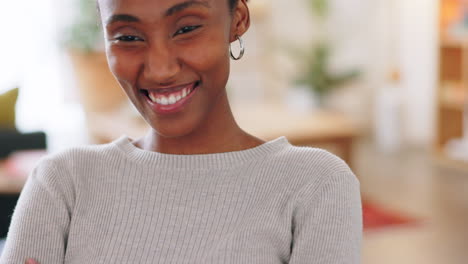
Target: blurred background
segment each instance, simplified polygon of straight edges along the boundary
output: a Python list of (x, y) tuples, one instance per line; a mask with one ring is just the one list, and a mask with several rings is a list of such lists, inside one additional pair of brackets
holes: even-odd
[[(266, 140), (285, 135), (292, 144), (325, 148), (348, 162), (360, 180), (363, 200), (364, 226), (363, 263), (468, 263), (468, 86), (468, 0), (250, 0), (252, 26), (245, 36), (246, 54), (243, 59), (232, 63), (231, 76), (227, 87), (234, 113), (241, 127)], [(0, 53), (0, 237), (5, 237), (12, 211), (28, 173), (41, 156), (74, 146), (109, 142), (124, 134), (134, 137), (142, 136), (148, 127), (130, 104), (108, 70), (93, 0), (17, 0), (0, 2), (2, 33)]]

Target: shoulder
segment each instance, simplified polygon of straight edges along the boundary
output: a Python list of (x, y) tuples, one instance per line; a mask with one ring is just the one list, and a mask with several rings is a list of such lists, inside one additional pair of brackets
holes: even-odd
[(101, 164), (105, 160), (117, 156), (121, 154), (114, 141), (107, 144), (77, 146), (49, 154), (41, 159), (37, 164), (36, 169), (55, 171), (61, 174), (70, 173), (78, 168), (85, 167), (90, 167), (96, 164)]
[(291, 145), (282, 152), (280, 157), (290, 163), (298, 166), (302, 166), (317, 169), (321, 171), (326, 173), (331, 172), (348, 172), (350, 169), (348, 165), (339, 157), (323, 149), (311, 147), (303, 146), (295, 146)]
[(322, 190), (331, 184), (337, 189), (353, 186), (353, 188), (359, 188), (359, 181), (347, 163), (337, 156), (325, 150), (318, 148), (302, 146), (296, 146), (290, 145), (275, 154), (277, 155), (270, 156), (269, 165), (274, 167), (275, 171), (282, 172), (285, 181), (289, 182), (297, 196), (311, 195)]
[[(359, 263), (360, 253), (360, 246), (362, 239), (362, 210), (359, 183), (355, 176), (343, 160), (324, 150), (309, 148), (296, 148), (302, 162), (310, 162), (312, 166), (320, 167), (321, 174), (308, 177), (308, 181), (298, 188), (292, 201), (292, 231), (294, 238), (292, 259), (308, 259), (318, 256), (326, 263)], [(323, 252), (340, 252), (339, 256), (331, 254), (323, 254)]]
[(291, 172), (297, 171), (297, 173), (305, 173), (316, 177), (339, 174), (353, 174), (347, 163), (337, 156), (323, 149), (311, 147), (290, 145), (278, 152), (270, 158), (272, 163), (280, 164), (289, 168)]
[(328, 210), (331, 208), (342, 210), (347, 209), (347, 216), (353, 215), (357, 219), (359, 218), (360, 206), (360, 182), (349, 166), (339, 157), (323, 149), (308, 147), (300, 147), (292, 146), (288, 153), (284, 153), (284, 158), (290, 163), (292, 167), (300, 168), (302, 174), (295, 174), (295, 177), (300, 177), (300, 183), (295, 190), (295, 199), (300, 207), (319, 207), (324, 210)]
[(28, 178), (29, 185), (34, 186), (40, 186), (55, 196), (60, 198), (66, 201), (68, 206), (72, 209), (76, 197), (79, 193), (88, 188), (88, 184), (94, 176), (99, 175), (111, 166), (109, 161), (113, 160), (119, 162), (122, 155), (120, 150), (114, 141), (108, 144), (82, 146), (70, 148), (50, 154), (39, 160), (34, 169), (30, 174)]

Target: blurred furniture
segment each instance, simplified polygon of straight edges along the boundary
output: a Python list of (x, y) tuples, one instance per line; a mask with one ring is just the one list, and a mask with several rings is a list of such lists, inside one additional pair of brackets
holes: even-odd
[(437, 134), (435, 144), (436, 159), (440, 160), (439, 164), (445, 166), (468, 167), (468, 163), (463, 161), (457, 161), (446, 152), (447, 144), (455, 139), (459, 139), (468, 137), (468, 96), (468, 29), (463, 24), (463, 20), (467, 18), (468, 14), (463, 14), (463, 9), (468, 10), (468, 7), (463, 7), (464, 2), (457, 0), (440, 0), (440, 10), (439, 29), (440, 33), (439, 50), (439, 82), (437, 96)]
[[(79, 100), (84, 110), (88, 127), (92, 127), (90, 123), (94, 122), (92, 118), (97, 115), (103, 115), (101, 116), (111, 115), (115, 112), (118, 112), (124, 105), (129, 104), (126, 95), (117, 82), (109, 69), (107, 60), (104, 52), (87, 52), (76, 50), (70, 50), (69, 53), (73, 66), (78, 86), (78, 90)], [(98, 143), (92, 131), (88, 131), (89, 137), (93, 143)]]
[(107, 60), (104, 52), (82, 52), (75, 50), (71, 50), (69, 54), (72, 61), (78, 84), (80, 100), (87, 114), (99, 113), (112, 111), (118, 108), (127, 101), (126, 96), (109, 69)]
[(358, 129), (354, 123), (342, 113), (325, 110), (318, 110), (309, 112), (293, 111), (281, 105), (260, 105), (249, 107), (240, 107), (233, 110), (234, 114), (239, 125), (248, 132), (265, 140), (269, 140), (274, 139), (280, 136), (286, 136), (291, 144), (299, 146), (307, 146), (324, 148), (339, 156), (350, 165), (352, 165), (353, 151), (353, 143), (355, 139), (359, 134)]
[(46, 149), (46, 136), (44, 132), (26, 133), (21, 133), (16, 128), (16, 117), (15, 108), (19, 93), (19, 88), (15, 88), (0, 95), (0, 160), (7, 157), (10, 153), (18, 150), (33, 149)]
[(9, 177), (6, 172), (5, 165), (5, 161), (0, 161), (0, 238), (6, 237), (9, 226), (11, 220), (11, 216), (15, 207), (20, 194), (21, 190), (25, 183), (25, 179)]
[(40, 159), (47, 155), (47, 150), (26, 150), (24, 151), (17, 151), (13, 153), (6, 159), (0, 160), (0, 195), (5, 194), (15, 194), (20, 192), (29, 175), (36, 166)]
[(21, 150), (46, 149), (46, 137), (45, 133), (41, 132), (27, 133), (22, 133), (12, 130), (0, 130), (0, 159), (5, 158), (11, 153), (15, 151)]
[[(6, 237), (14, 207), (15, 207), (21, 191), (26, 181), (28, 172), (26, 172), (26, 168), (30, 168), (29, 164), (18, 162), (13, 162), (14, 160), (19, 161), (21, 160), (18, 154), (13, 154), (20, 150), (38, 150), (46, 148), (46, 136), (43, 132), (29, 133), (22, 133), (12, 130), (0, 130), (0, 238)], [(13, 169), (15, 165), (17, 169)]]
[(15, 112), (15, 108), (17, 100), (19, 93), (19, 89), (15, 88), (4, 93), (0, 94), (0, 129), (16, 130), (15, 121), (16, 114)]
[(466, 162), (455, 160), (440, 152), (436, 153), (435, 164), (443, 168), (449, 169), (452, 171), (457, 171), (461, 173), (468, 174), (468, 163)]
[[(259, 104), (261, 105), (251, 106), (233, 107), (233, 113), (239, 125), (249, 133), (265, 140), (269, 140), (274, 139), (280, 136), (286, 136), (291, 143), (295, 145), (310, 146), (324, 148), (343, 158), (348, 164), (352, 165), (352, 147), (354, 139), (358, 136), (358, 128), (344, 114), (330, 111), (295, 112), (279, 105), (275, 105)], [(148, 129), (148, 125), (139, 117), (127, 118), (115, 114), (113, 115), (96, 115), (93, 117), (90, 130), (99, 141), (101, 143), (109, 142), (125, 134), (132, 138), (142, 137)]]
[[(9, 174), (7, 169), (6, 168), (5, 161), (1, 161), (0, 164), (0, 206), (3, 206), (3, 203), (2, 198), (6, 196), (14, 195), (18, 195), (21, 191), (26, 181), (26, 178), (20, 177), (13, 177)], [(1, 211), (0, 214), (3, 215), (3, 211)]]
[(123, 135), (127, 135), (132, 138), (138, 138), (146, 134), (149, 128), (148, 124), (145, 121), (137, 112), (133, 112), (129, 111), (116, 111), (104, 113), (96, 113), (93, 115), (89, 115), (87, 121), (89, 133), (93, 143), (98, 144), (106, 144)]
[(15, 152), (6, 159), (0, 160), (0, 238), (6, 237), (10, 223), (12, 214), (15, 207), (21, 191), (27, 179), (29, 174), (37, 163), (38, 160), (46, 154), (46, 150), (37, 150), (35, 151), (23, 151)]

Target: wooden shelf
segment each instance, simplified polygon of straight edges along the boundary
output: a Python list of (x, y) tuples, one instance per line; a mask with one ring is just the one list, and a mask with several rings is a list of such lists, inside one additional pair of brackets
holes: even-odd
[(440, 41), (440, 47), (443, 48), (457, 48), (461, 49), (468, 48), (468, 40), (460, 40), (445, 38)]
[(460, 169), (464, 171), (468, 172), (468, 162), (459, 161), (451, 158), (447, 155), (443, 151), (447, 143), (454, 139), (462, 137), (464, 133), (464, 115), (466, 107), (468, 103), (468, 38), (459, 39), (451, 36), (452, 31), (451, 28), (460, 24), (462, 6), (461, 1), (453, 0), (440, 0), (439, 27), (440, 36), (439, 43), (439, 79), (437, 105), (437, 128), (436, 126), (437, 135), (435, 139), (434, 145), (438, 150), (435, 155), (436, 163), (443, 167)]
[(442, 94), (439, 99), (439, 107), (443, 108), (444, 109), (460, 111), (464, 111), (465, 107), (465, 102), (468, 98), (468, 90), (465, 94), (465, 92), (457, 92), (452, 94), (446, 93), (444, 96), (442, 91)]
[(441, 99), (439, 108), (440, 107), (445, 110), (460, 111), (464, 112), (464, 104), (457, 102), (451, 102), (442, 100)]

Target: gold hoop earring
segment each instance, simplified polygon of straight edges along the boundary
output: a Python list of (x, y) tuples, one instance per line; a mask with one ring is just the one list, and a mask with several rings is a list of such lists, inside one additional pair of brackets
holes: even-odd
[(239, 60), (243, 57), (245, 50), (244, 42), (243, 41), (241, 37), (240, 36), (236, 36), (238, 41), (239, 41), (240, 49), (240, 53), (237, 57), (233, 55), (231, 45), (230, 46), (230, 55), (233, 60)]

